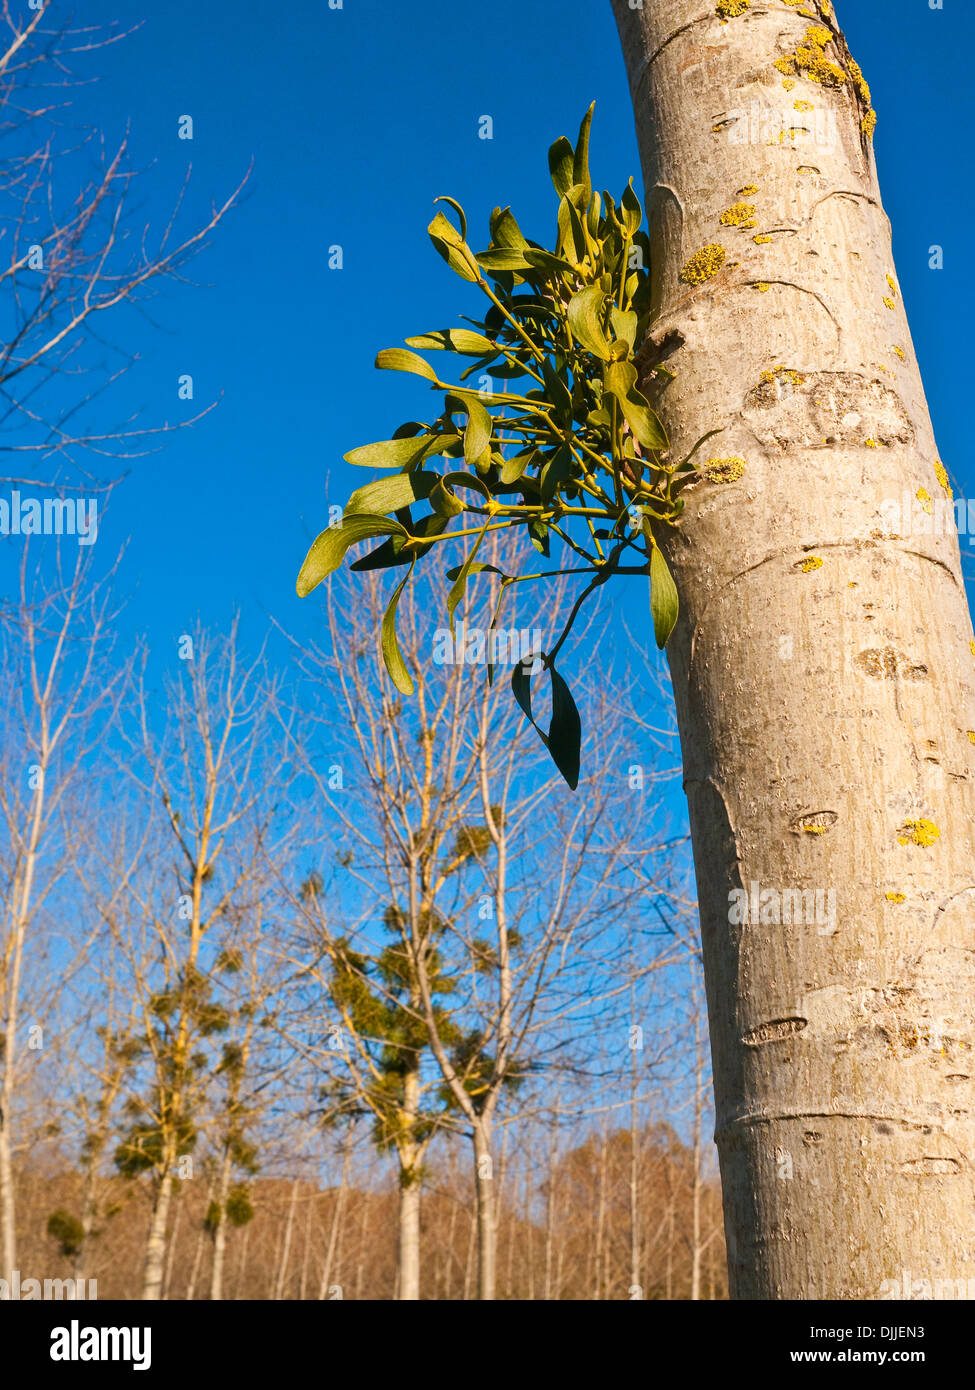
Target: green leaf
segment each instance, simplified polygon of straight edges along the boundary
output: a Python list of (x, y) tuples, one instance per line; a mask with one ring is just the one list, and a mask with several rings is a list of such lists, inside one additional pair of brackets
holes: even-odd
[(492, 241), (496, 247), (511, 249), (524, 249), (528, 244), (509, 208), (504, 209), (495, 209), (490, 218), (490, 229)]
[(465, 504), (445, 485), (443, 479), (438, 479), (429, 496), (430, 503), (434, 511), (448, 518), (462, 514), (465, 509)]
[(407, 695), (414, 693), (414, 684), (409, 671), (402, 657), (397, 638), (395, 623), (396, 610), (399, 599), (415, 568), (415, 560), (392, 595), (384, 615), (381, 628), (381, 647), (385, 666), (396, 689)]
[(471, 399), (465, 402), (468, 413), (468, 423), (464, 431), (464, 455), (466, 463), (470, 466), (475, 466), (489, 446), (494, 424), (491, 416), (478, 399)]
[(470, 260), (472, 254), (465, 241), (442, 212), (438, 212), (427, 229), (434, 246), (442, 257), (461, 278), (474, 283), (479, 277)]
[(549, 751), (558, 769), (570, 788), (574, 791), (578, 785), (580, 769), (581, 739), (581, 720), (576, 704), (565, 682), (555, 669), (551, 667), (552, 699), (552, 714), (548, 738)]
[(610, 318), (612, 330), (616, 338), (625, 343), (630, 353), (634, 350), (638, 318), (637, 314), (633, 311), (622, 311), (614, 303), (610, 309)]
[(537, 450), (531, 449), (506, 459), (500, 471), (500, 483), (508, 485), (516, 482), (522, 477), (526, 470), (533, 462)]
[(550, 148), (548, 157), (549, 169), (556, 192), (561, 196), (566, 194), (573, 183), (574, 155), (573, 147), (567, 138), (563, 136), (554, 142)]
[(575, 275), (574, 269), (569, 263), (550, 253), (541, 249), (530, 248), (523, 254), (530, 268), (537, 268), (551, 273)]
[[(657, 544), (651, 539), (651, 556), (650, 571), (651, 593), (651, 611), (657, 645), (660, 649), (664, 649), (676, 623), (679, 610), (678, 593), (665, 559)], [(649, 521), (644, 519), (645, 534), (650, 535)]]
[(446, 443), (458, 437), (444, 434), (425, 435), (382, 441), (357, 447), (344, 455), (345, 461), (352, 465), (373, 468), (408, 468), (441, 451)]
[(638, 442), (645, 448), (652, 450), (664, 450), (668, 448), (669, 441), (661, 423), (649, 404), (639, 392), (634, 391), (620, 401), (625, 418)]
[(447, 474), (439, 479), (429, 495), (429, 499), (435, 511), (446, 517), (458, 515), (466, 509), (466, 505), (454, 495), (453, 488), (462, 487), (476, 491), (488, 501), (492, 495), (486, 484), (479, 477), (460, 471), (456, 471)]
[(477, 254), (475, 259), (482, 268), (491, 272), (500, 271), (516, 271), (520, 272), (531, 268), (532, 263), (527, 260), (525, 253), (516, 248), (495, 248)]
[[(461, 205), (456, 200), (449, 196), (445, 195), (440, 195), (434, 199), (434, 204), (442, 201), (447, 203), (457, 212), (460, 219), (461, 226), (457, 244), (460, 245), (466, 240), (467, 232), (467, 221), (465, 213)], [(448, 225), (453, 229), (448, 219), (444, 218)]]
[(572, 465), (572, 455), (569, 446), (563, 443), (543, 465), (540, 477), (540, 494), (542, 504), (547, 507), (571, 475)]
[(497, 351), (497, 346), (491, 339), (469, 330), (461, 329), (447, 329), (407, 338), (406, 342), (409, 347), (428, 350), (450, 350), (460, 354), (479, 357), (488, 354), (494, 355)]
[(426, 361), (416, 353), (403, 349), (393, 349), (381, 350), (375, 359), (375, 367), (382, 370), (392, 370), (408, 372), (420, 375), (434, 383), (438, 381), (436, 373)]
[(530, 667), (519, 661), (512, 670), (511, 686), (515, 699), (548, 750), (559, 771), (572, 790), (577, 788), (579, 776), (581, 739), (581, 722), (577, 708), (565, 682), (554, 668), (550, 669), (552, 693), (552, 715), (548, 735), (540, 729), (532, 714), (530, 681), (531, 677)]
[(578, 342), (589, 352), (603, 360), (610, 359), (610, 347), (602, 327), (601, 316), (605, 307), (606, 296), (598, 286), (592, 285), (575, 294), (569, 302), (567, 312), (568, 322)]
[(545, 384), (548, 401), (553, 408), (556, 417), (566, 421), (571, 417), (572, 401), (571, 393), (567, 384), (546, 357), (541, 364), (543, 379)]
[(631, 239), (639, 229), (642, 221), (643, 212), (640, 201), (632, 187), (632, 177), (622, 195), (621, 204), (622, 219), (625, 231)]
[(454, 615), (456, 608), (461, 601), (465, 592), (467, 581), (471, 572), (475, 556), (490, 523), (489, 517), (481, 529), (473, 547), (460, 569), (454, 582), (448, 594), (447, 606), (450, 630), (454, 635)]
[[(478, 573), (486, 572), (496, 574), (506, 579), (510, 578), (502, 570), (490, 564), (479, 562), (475, 562), (469, 565), (468, 576)], [(452, 581), (456, 580), (459, 576), (463, 569), (463, 566), (456, 566), (447, 571), (446, 578)]]
[(591, 178), (589, 168), (589, 156), (590, 132), (595, 102), (592, 102), (582, 121), (574, 154), (572, 182), (576, 184), (582, 184), (587, 188), (586, 199), (587, 204), (591, 195)]
[(330, 528), (322, 532), (312, 544), (301, 567), (296, 584), (296, 591), (299, 597), (307, 596), (326, 576), (339, 568), (349, 548), (360, 541), (379, 535), (400, 535), (410, 540), (409, 534), (399, 522), (383, 516), (373, 515), (354, 515), (343, 519), (342, 527)]
[(669, 445), (668, 438), (659, 420), (644, 397), (635, 388), (636, 370), (631, 362), (611, 362), (603, 371), (604, 390), (618, 399), (626, 421), (634, 436), (643, 447), (652, 450), (665, 450)]
[(429, 473), (415, 475), (400, 473), (367, 484), (353, 492), (345, 506), (344, 515), (348, 516), (357, 514), (380, 515), (397, 511), (412, 504), (427, 495), (434, 475)]
[(587, 253), (588, 249), (579, 213), (568, 197), (563, 197), (560, 201), (558, 216), (558, 251), (560, 256), (564, 256), (571, 251), (577, 263), (581, 263)]

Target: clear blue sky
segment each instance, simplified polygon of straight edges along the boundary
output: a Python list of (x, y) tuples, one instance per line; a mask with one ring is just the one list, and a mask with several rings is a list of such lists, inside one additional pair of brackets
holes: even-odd
[[(138, 185), (139, 218), (161, 226), (192, 158), (189, 219), (228, 193), (254, 158), (247, 197), (190, 270), (203, 287), (169, 286), (151, 304), (155, 324), (133, 320), (122, 330), (142, 358), (117, 399), (142, 406), (147, 425), (188, 412), (175, 393), (179, 375), (193, 373), (197, 406), (222, 393), (222, 404), (198, 427), (171, 437), (161, 452), (136, 465), (104, 521), (98, 545), (107, 552), (132, 535), (121, 579), (133, 595), (125, 621), (164, 646), (197, 617), (221, 623), (239, 603), (248, 628), (265, 608), (297, 631), (316, 622), (313, 600), (296, 600), (293, 580), (308, 541), (324, 522), (326, 500), (344, 501), (351, 473), (340, 457), (355, 444), (384, 437), (428, 399), (417, 379), (373, 371), (374, 354), (408, 334), (454, 323), (464, 289), (434, 253), (424, 233), (434, 195), (448, 192), (463, 201), (480, 241), (491, 207), (511, 203), (529, 234), (548, 240), (555, 208), (546, 170), (546, 148), (559, 133), (574, 136), (582, 110), (597, 99), (591, 161), (596, 183), (615, 192), (639, 169), (629, 99), (608, 0), (395, 3), (391, 0), (346, 0), (340, 11), (319, 0), (277, 6), (234, 0), (84, 0), (85, 21), (145, 21), (138, 34), (94, 57), (89, 70), (105, 78), (75, 95), (78, 117), (99, 122), (111, 142), (130, 125), (133, 163), (147, 170)], [(975, 28), (972, 0), (945, 0), (942, 12), (922, 0), (839, 0), (839, 15), (870, 84), (880, 119), (876, 145), (885, 202), (895, 229), (895, 256), (943, 457), (963, 493), (971, 486), (965, 431), (972, 299), (969, 71)], [(195, 123), (193, 143), (177, 139), (178, 118), (188, 113)], [(344, 270), (327, 269), (327, 246), (343, 245)], [(945, 270), (928, 269), (928, 247), (944, 246)], [(478, 117), (493, 116), (494, 140), (477, 139)]]

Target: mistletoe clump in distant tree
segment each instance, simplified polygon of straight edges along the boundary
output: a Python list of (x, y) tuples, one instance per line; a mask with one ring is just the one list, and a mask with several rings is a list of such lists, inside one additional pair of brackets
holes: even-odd
[[(351, 565), (355, 571), (406, 566), (382, 621), (381, 644), (385, 665), (397, 689), (410, 695), (415, 687), (397, 646), (395, 606), (420, 560), (440, 543), (473, 538), (463, 563), (447, 572), (450, 628), (471, 574), (487, 570), (502, 577), (492, 630), (509, 586), (564, 574), (580, 574), (590, 578), (552, 650), (538, 654), (551, 679), (552, 717), (547, 736), (532, 719), (529, 662), (514, 666), (512, 690), (571, 788), (578, 783), (581, 730), (578, 710), (554, 662), (585, 599), (615, 574), (647, 574), (650, 579), (650, 602), (657, 644), (663, 648), (675, 624), (679, 600), (654, 528), (675, 526), (683, 508), (682, 489), (694, 477), (693, 455), (710, 433), (684, 459), (670, 461), (667, 433), (637, 386), (637, 359), (650, 319), (649, 240), (641, 230), (642, 208), (630, 182), (619, 203), (593, 190), (589, 169), (590, 106), (575, 147), (563, 136), (549, 150), (549, 168), (560, 199), (554, 252), (526, 239), (509, 209), (495, 209), (490, 219), (491, 245), (476, 255), (467, 244), (467, 220), (458, 202), (443, 197), (458, 213), (460, 230), (440, 211), (427, 229), (438, 252), (461, 278), (478, 286), (492, 303), (482, 322), (467, 318), (473, 329), (441, 329), (405, 340), (409, 348), (380, 351), (376, 367), (416, 373), (443, 394), (443, 410), (435, 420), (401, 425), (392, 439), (355, 448), (344, 457), (351, 464), (392, 472), (352, 492), (340, 525), (319, 534), (298, 573), (297, 593), (304, 597), (341, 564), (351, 545), (383, 536), (383, 544)], [(510, 575), (475, 559), (486, 532), (523, 527), (537, 551), (548, 560), (552, 535), (585, 563), (577, 568)], [(460, 375), (461, 383), (480, 371), (506, 383), (501, 394), (444, 382), (424, 357), (408, 349), (443, 350), (474, 360)], [(430, 466), (437, 457), (463, 461), (463, 470)], [(507, 390), (507, 381), (525, 380), (523, 395)]]

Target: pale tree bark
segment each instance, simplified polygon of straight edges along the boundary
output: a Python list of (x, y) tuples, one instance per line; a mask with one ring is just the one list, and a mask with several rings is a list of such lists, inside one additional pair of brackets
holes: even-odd
[(166, 1167), (157, 1182), (149, 1233), (146, 1245), (142, 1296), (144, 1300), (156, 1301), (161, 1300), (165, 1262), (167, 1225), (175, 1178), (172, 1167)]
[[(871, 146), (868, 98), (829, 5), (760, 0), (717, 7), (715, 0), (613, 0), (627, 64), (643, 165), (653, 259), (654, 319), (646, 369), (664, 357), (676, 379), (652, 393), (678, 457), (713, 427), (725, 432), (702, 451), (727, 461), (685, 492), (687, 511), (666, 549), (680, 593), (681, 617), (668, 649), (680, 730), (699, 893), (732, 1298), (879, 1298), (885, 1279), (975, 1278), (972, 1201), (975, 956), (972, 951), (975, 652), (955, 533), (921, 534), (927, 510), (948, 497), (897, 281)], [(803, 900), (801, 924), (774, 922), (775, 904), (736, 922), (730, 894), (823, 890), (822, 912)], [(906, 497), (922, 504), (897, 522), (886, 504)]]

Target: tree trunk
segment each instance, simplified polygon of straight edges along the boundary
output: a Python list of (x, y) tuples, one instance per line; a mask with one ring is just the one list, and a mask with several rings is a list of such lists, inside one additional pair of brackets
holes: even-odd
[(482, 1119), (475, 1123), (473, 1130), (478, 1248), (478, 1299), (493, 1301), (496, 1296), (496, 1214), (495, 1187), (489, 1129)]
[(166, 1233), (174, 1179), (172, 1171), (167, 1167), (162, 1177), (158, 1180), (149, 1234), (147, 1241), (144, 1274), (143, 1300), (161, 1300), (166, 1247)]
[(296, 1178), (293, 1182), (281, 1253), (274, 1288), (273, 1301), (282, 1301), (288, 1278), (293, 1231), (295, 1214), (297, 1204), (300, 1179)]
[(232, 1160), (229, 1147), (224, 1150), (222, 1158), (216, 1200), (219, 1210), (216, 1215), (216, 1223), (213, 1233), (213, 1256), (210, 1285), (210, 1301), (220, 1301), (223, 1296), (223, 1274), (225, 1261), (227, 1228), (226, 1205), (229, 1194), (232, 1166)]
[[(955, 533), (923, 534), (947, 494), (893, 266), (889, 225), (880, 203), (863, 81), (823, 0), (816, 33), (796, 6), (752, 2), (723, 22), (711, 0), (613, 0), (629, 74), (647, 195), (652, 250), (656, 355), (677, 377), (661, 389), (647, 383), (679, 458), (710, 428), (725, 429), (698, 457), (724, 459), (688, 490), (680, 531), (664, 543), (680, 594), (681, 616), (669, 647), (699, 892), (731, 1296), (740, 1299), (878, 1299), (885, 1280), (975, 1277), (972, 1202), (975, 957), (971, 941), (975, 744), (975, 655)], [(891, 504), (919, 498), (912, 517), (894, 518)]]
[(399, 1301), (418, 1301), (420, 1297), (420, 1187), (418, 1182), (409, 1180), (410, 1174), (402, 1169), (399, 1191), (399, 1295)]

